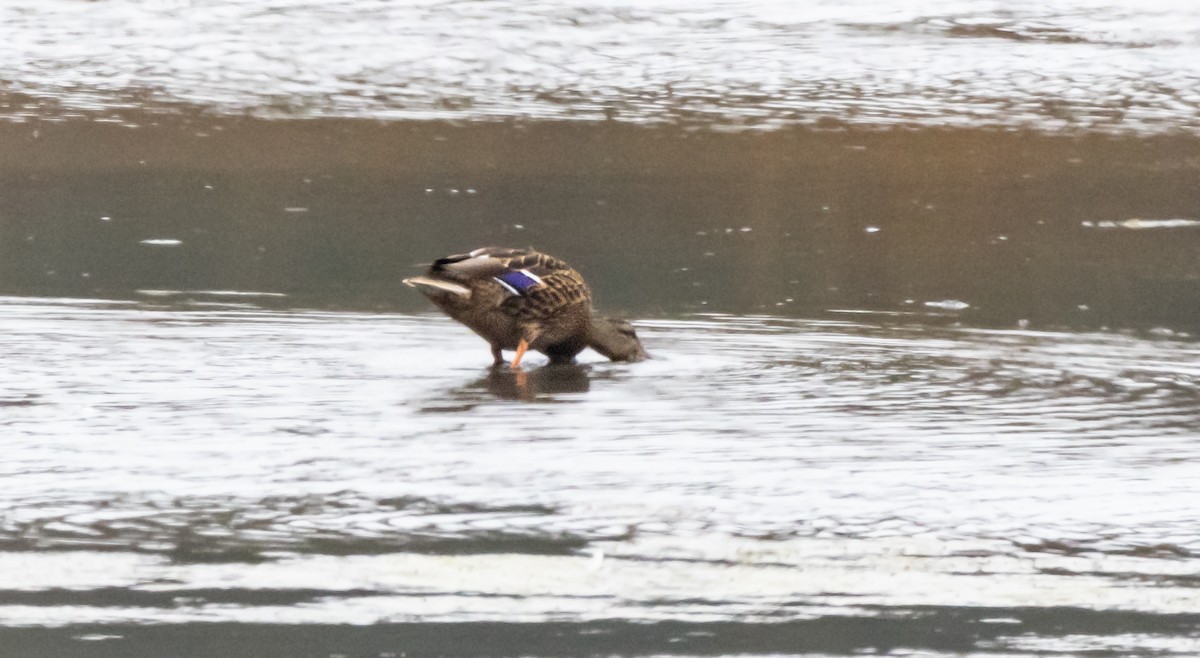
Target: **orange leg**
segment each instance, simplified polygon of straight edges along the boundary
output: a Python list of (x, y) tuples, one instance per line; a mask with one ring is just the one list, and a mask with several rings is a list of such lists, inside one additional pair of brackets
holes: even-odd
[(525, 353), (529, 347), (529, 343), (525, 339), (521, 339), (518, 345), (514, 359), (511, 363), (511, 367), (514, 369), (519, 369), (519, 365)]

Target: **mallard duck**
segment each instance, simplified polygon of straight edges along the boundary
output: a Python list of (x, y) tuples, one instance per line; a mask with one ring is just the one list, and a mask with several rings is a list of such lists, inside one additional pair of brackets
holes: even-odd
[(503, 365), (502, 350), (517, 350), (511, 366), (517, 370), (526, 351), (532, 349), (547, 355), (552, 363), (569, 363), (588, 346), (614, 361), (638, 361), (648, 357), (632, 326), (626, 321), (596, 316), (593, 311), (590, 290), (580, 274), (560, 259), (531, 249), (486, 247), (436, 260), (424, 275), (405, 279), (404, 283), (419, 290), (448, 315), (474, 331), (490, 344), (494, 365)]

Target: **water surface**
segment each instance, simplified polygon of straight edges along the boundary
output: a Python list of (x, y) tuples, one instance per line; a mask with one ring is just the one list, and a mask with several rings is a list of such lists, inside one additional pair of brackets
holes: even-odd
[[(609, 364), (592, 355), (577, 367), (535, 367), (526, 383), (487, 368), (487, 348), (477, 337), (437, 316), (262, 309), (244, 305), (172, 305), (7, 299), (2, 302), (2, 426), (8, 448), (0, 525), (0, 609), (7, 644), (43, 652), (65, 639), (35, 629), (65, 628), (85, 646), (153, 647), (153, 628), (241, 627), (254, 638), (291, 625), (377, 625), (360, 640), (414, 653), (474, 653), (431, 631), (443, 623), (479, 640), (520, 627), (499, 653), (802, 651), (835, 654), (906, 649), (1004, 655), (1161, 647), (1162, 655), (1191, 655), (1198, 645), (1178, 624), (1197, 622), (1192, 511), (1199, 492), (1195, 471), (1200, 349), (1190, 342), (1126, 335), (944, 329), (897, 321), (807, 321), (718, 315), (640, 324), (655, 360), (633, 365)], [(355, 640), (335, 634), (318, 643), (324, 652), (354, 655)], [(548, 650), (546, 638), (566, 633), (574, 642)]]
[(5, 113), (15, 118), (103, 109), (199, 104), (220, 112), (278, 116), (496, 120), (508, 118), (714, 125), (736, 129), (818, 124), (916, 125), (1153, 132), (1195, 131), (1200, 124), (1200, 8), (1172, 0), (1059, 0), (1055, 2), (954, 0), (899, 4), (873, 0), (736, 2), (659, 0), (632, 4), (599, 0), (530, 3), (429, 1), (396, 3), (368, 0), (252, 2), (225, 0), (161, 0), (92, 2), (25, 0), (0, 7), (7, 38), (0, 48), (0, 70), (7, 71), (12, 89), (36, 98), (11, 103)]
[[(0, 653), (25, 657), (615, 655), (1198, 656), (1197, 428), (1200, 424), (1200, 136), (1200, 13), (1190, 2), (1114, 0), (878, 2), (606, 2), (17, 0), (0, 9), (0, 597)], [(548, 368), (535, 356), (524, 378), (489, 369), (488, 347), (399, 282), (437, 257), (487, 244), (538, 247), (568, 260), (588, 277), (601, 310), (633, 319), (655, 359), (625, 366), (588, 354), (578, 366)]]

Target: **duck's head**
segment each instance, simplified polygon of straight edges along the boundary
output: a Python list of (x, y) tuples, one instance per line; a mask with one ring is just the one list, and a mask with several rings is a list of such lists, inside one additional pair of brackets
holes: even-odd
[(590, 321), (588, 346), (613, 361), (635, 362), (650, 358), (631, 324), (624, 320), (601, 317), (595, 317)]

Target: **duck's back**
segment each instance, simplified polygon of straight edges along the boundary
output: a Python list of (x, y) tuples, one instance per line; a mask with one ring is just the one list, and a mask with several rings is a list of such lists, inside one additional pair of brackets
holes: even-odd
[(571, 270), (570, 266), (564, 261), (553, 256), (531, 249), (522, 249), (498, 247), (484, 247), (465, 254), (450, 255), (436, 260), (431, 268), (431, 272), (441, 271), (452, 272), (473, 272), (499, 270), (508, 270), (539, 269), (547, 272), (559, 270)]

